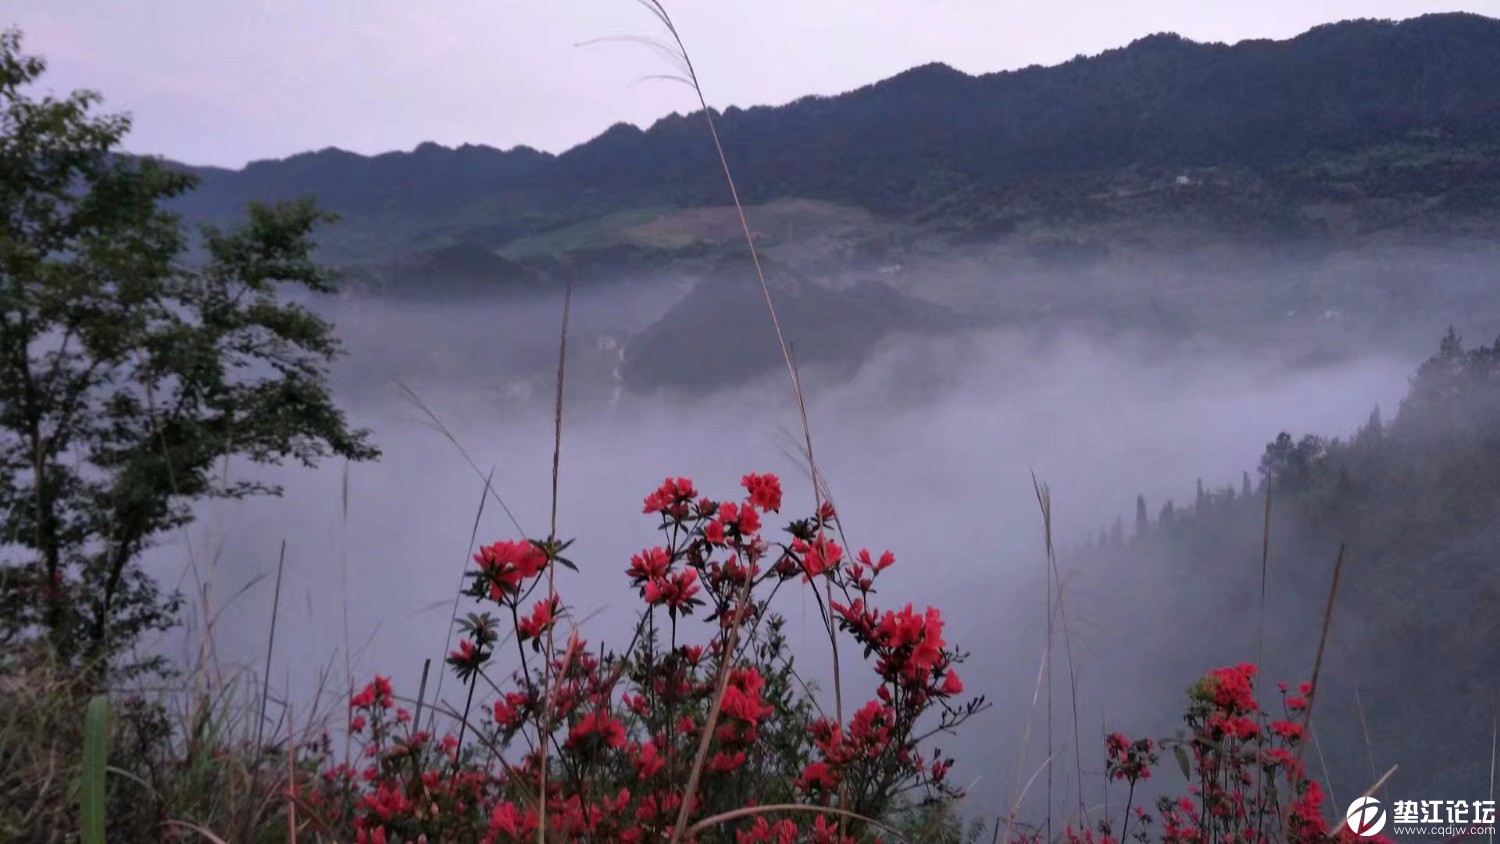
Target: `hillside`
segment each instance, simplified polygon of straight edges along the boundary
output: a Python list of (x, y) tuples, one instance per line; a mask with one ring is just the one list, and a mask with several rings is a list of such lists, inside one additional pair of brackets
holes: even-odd
[[(784, 236), (796, 242), (835, 239), (846, 253), (889, 243), (987, 241), (1043, 229), (1047, 238), (1152, 248), (1190, 231), (1230, 237), (1361, 238), (1394, 231), (1406, 235), (1493, 233), (1500, 205), (1500, 20), (1469, 14), (1441, 14), (1396, 23), (1364, 20), (1321, 26), (1290, 40), (1208, 45), (1165, 34), (1061, 65), (971, 76), (942, 65), (928, 65), (835, 97), (809, 97), (781, 107), (730, 108), (716, 117), (743, 196), (753, 206), (794, 198), (834, 209)], [(466, 244), (501, 252), (548, 277), (548, 259), (581, 248), (576, 234), (591, 227), (608, 244), (625, 242), (642, 266), (661, 266), (734, 234), (706, 225), (700, 237), (652, 237), (651, 220), (724, 205), (728, 197), (700, 116), (671, 115), (644, 130), (622, 124), (561, 155), (467, 145), (452, 150), (431, 143), (370, 158), (330, 148), (231, 170), (199, 168), (202, 185), (177, 206), (190, 220), (226, 220), (250, 200), (273, 200), (313, 194), (344, 221), (324, 237), (325, 254), (341, 264), (423, 263), (423, 252)]]
[[(1119, 525), (1073, 557), (1093, 588), (1112, 607), (1136, 594), (1178, 594), (1183, 583), (1201, 587), (1203, 597), (1167, 606), (1169, 625), (1157, 613), (1120, 619), (1112, 629), (1139, 654), (1143, 642), (1156, 656), (1152, 669), (1180, 677), (1197, 658), (1252, 658), (1261, 621), (1261, 549), (1268, 484), (1273, 505), (1264, 631), (1265, 659), (1273, 676), (1305, 679), (1312, 669), (1338, 550), (1346, 546), (1316, 720), (1337, 794), (1356, 793), (1392, 765), (1401, 766), (1390, 793), (1474, 791), (1486, 785), (1490, 769), (1490, 746), (1500, 694), (1494, 607), (1500, 592), (1500, 343), (1468, 349), (1451, 330), (1434, 355), (1419, 367), (1394, 419), (1383, 421), (1378, 408), (1354, 437), (1341, 441), (1303, 432), (1278, 434), (1269, 444), (1259, 467), (1260, 485), (1253, 489), (1248, 475), (1226, 486), (1200, 484), (1196, 500), (1185, 503), (1139, 501), (1134, 532)], [(1213, 625), (1223, 636), (1185, 645), (1177, 635), (1200, 624)], [(1079, 613), (1112, 612), (1107, 606), (1082, 606)]]
[[(763, 315), (764, 301), (755, 276), (740, 261), (724, 266), (711, 280), (698, 285), (661, 318), (627, 343), (622, 374), (626, 387), (646, 389), (664, 387), (705, 390), (741, 382), (783, 366), (773, 327)], [(894, 335), (950, 331), (972, 323), (963, 316), (933, 304), (901, 294), (882, 284), (864, 284), (837, 291), (799, 278), (781, 266), (769, 266), (782, 330), (796, 341), (796, 356), (801, 367), (825, 366), (848, 376), (876, 347)], [(705, 365), (704, 356), (687, 351), (712, 349), (712, 365)]]

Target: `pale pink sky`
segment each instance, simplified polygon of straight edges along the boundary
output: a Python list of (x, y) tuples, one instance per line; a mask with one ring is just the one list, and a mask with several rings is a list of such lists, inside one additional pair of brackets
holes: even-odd
[[(562, 151), (623, 120), (640, 125), (695, 105), (687, 88), (639, 79), (666, 69), (649, 51), (620, 43), (578, 47), (580, 42), (611, 35), (656, 35), (655, 21), (632, 0), (12, 0), (0, 14), (0, 26), (19, 25), (26, 34), (26, 49), (50, 58), (47, 86), (60, 91), (86, 86), (104, 92), (107, 106), (136, 116), (128, 148), (199, 164), (229, 165), (331, 146), (367, 153), (410, 148), (425, 140)], [(1230, 3), (1203, 0), (919, 0), (684, 0), (668, 4), (693, 54), (712, 106), (780, 104), (806, 94), (835, 94), (924, 63), (941, 60), (970, 74), (1059, 62), (1166, 30), (1208, 42), (1289, 37), (1320, 23), (1355, 17), (1404, 18), (1430, 12), (1464, 10), (1500, 16), (1500, 0), (1270, 0)]]

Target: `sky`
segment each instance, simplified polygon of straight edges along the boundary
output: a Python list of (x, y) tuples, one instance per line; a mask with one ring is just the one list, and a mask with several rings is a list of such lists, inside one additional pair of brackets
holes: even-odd
[[(50, 59), (44, 87), (60, 92), (87, 87), (104, 92), (107, 107), (135, 116), (129, 151), (162, 155), (191, 164), (231, 166), (332, 146), (367, 154), (411, 148), (424, 141), (563, 151), (622, 121), (644, 126), (674, 111), (691, 112), (696, 102), (685, 86), (645, 78), (671, 71), (665, 61), (641, 45), (597, 38), (661, 36), (657, 22), (634, 0), (134, 0), (7, 0), (0, 25), (22, 27), (27, 51)], [(822, 0), (681, 0), (669, 4), (712, 106), (779, 104), (810, 94), (836, 94), (935, 60), (974, 74), (1056, 62), (1116, 47), (1148, 34), (1170, 30), (1203, 42), (1289, 37), (1320, 23), (1358, 17), (1399, 19), (1432, 12), (1463, 10), (1500, 16), (1500, 0), (1263, 0), (1254, 4), (1172, 0), (990, 0)]]

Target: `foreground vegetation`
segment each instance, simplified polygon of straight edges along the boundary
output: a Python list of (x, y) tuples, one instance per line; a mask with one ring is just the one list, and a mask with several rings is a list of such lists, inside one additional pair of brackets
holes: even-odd
[[(378, 675), (347, 701), (347, 710), (303, 727), (264, 730), (264, 713), (202, 699), (184, 722), (141, 696), (120, 697), (108, 754), (84, 757), (82, 692), (33, 664), (0, 693), (0, 760), (5, 760), (7, 805), (0, 827), (7, 836), (59, 841), (78, 826), (89, 804), (73, 784), (108, 761), (108, 787), (100, 802), (113, 840), (349, 841), (655, 841), (814, 842), (1004, 840), (1021, 844), (1047, 841), (1045, 829), (1009, 817), (965, 828), (953, 813), (955, 759), (938, 751), (930, 739), (952, 733), (984, 709), (983, 697), (968, 698), (956, 668), (965, 656), (944, 639), (942, 613), (879, 597), (879, 576), (896, 562), (891, 554), (847, 553), (837, 540), (837, 515), (826, 502), (773, 542), (761, 521), (780, 510), (781, 483), (771, 475), (747, 475), (742, 499), (710, 501), (685, 478), (668, 479), (645, 499), (643, 510), (658, 522), (663, 542), (632, 557), (624, 575), (645, 608), (623, 653), (584, 643), (550, 577), (568, 544), (551, 541), (496, 541), (475, 554), (466, 594), (487, 610), (468, 614), (446, 666), (466, 687), (463, 710), (449, 710), (426, 699), (426, 682), (412, 699)], [(1318, 842), (1334, 838), (1320, 785), (1308, 776), (1301, 754), (1315, 691), (1304, 683), (1271, 711), (1254, 696), (1255, 665), (1211, 671), (1189, 691), (1185, 737), (1161, 743), (1111, 734), (1103, 748), (1107, 775), (1124, 794), (1121, 812), (1057, 824), (1065, 842)], [(879, 683), (871, 701), (845, 706), (835, 680), (833, 717), (798, 675), (769, 601), (781, 589), (807, 589), (818, 604), (832, 644), (851, 642)], [(1186, 781), (1150, 808), (1135, 801), (1165, 750)]]

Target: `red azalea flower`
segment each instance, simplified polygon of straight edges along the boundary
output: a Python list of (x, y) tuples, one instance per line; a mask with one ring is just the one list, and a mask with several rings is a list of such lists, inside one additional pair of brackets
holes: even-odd
[(931, 767), (931, 777), (934, 783), (938, 783), (942, 782), (953, 763), (951, 759), (944, 759), (934, 761)]
[(351, 708), (359, 708), (378, 707), (382, 709), (388, 709), (394, 705), (393, 688), (388, 677), (376, 675), (373, 681), (369, 684), (358, 694), (352, 697), (350, 701)]
[(1291, 721), (1283, 720), (1279, 720), (1271, 722), (1270, 727), (1271, 731), (1280, 737), (1289, 741), (1298, 741), (1303, 737), (1304, 729), (1302, 725)]
[(808, 764), (796, 779), (795, 786), (804, 791), (820, 790), (827, 792), (831, 792), (837, 788), (839, 778), (836, 771), (825, 762), (819, 761)]
[(450, 653), (449, 657), (449, 661), (456, 664), (467, 665), (473, 661), (476, 650), (474, 643), (471, 640), (465, 639), (460, 642), (458, 649)]
[(695, 595), (701, 590), (697, 582), (697, 572), (690, 569), (677, 573), (668, 578), (656, 578), (646, 582), (644, 598), (649, 605), (664, 605), (675, 611), (683, 607)]
[(500, 541), (481, 548), (474, 558), (489, 585), (489, 593), (492, 600), (499, 601), (516, 594), (524, 581), (539, 574), (547, 566), (547, 555), (529, 541)]
[(731, 670), (721, 706), (721, 713), (754, 727), (762, 717), (774, 711), (773, 707), (761, 703), (761, 692), (766, 682), (755, 668), (736, 668)]
[(895, 561), (893, 553), (888, 550), (884, 551), (877, 560), (872, 561), (872, 555), (868, 549), (861, 549), (858, 555), (859, 562), (865, 566), (870, 568), (876, 574), (891, 566)]
[(725, 773), (736, 769), (744, 764), (747, 755), (743, 752), (728, 754), (721, 751), (715, 754), (709, 765), (709, 771), (717, 773)]
[(523, 642), (532, 639), (540, 637), (547, 629), (555, 624), (559, 607), (557, 597), (540, 601), (534, 605), (532, 615), (519, 620), (516, 627), (518, 639)]
[(643, 513), (660, 513), (676, 518), (684, 518), (687, 514), (687, 505), (697, 494), (690, 479), (680, 477), (675, 479), (667, 478), (659, 488), (647, 496), (644, 501)]
[(367, 685), (361, 692), (351, 697), (350, 702), (350, 708), (363, 708), (368, 707), (374, 703), (375, 696), (373, 685)]
[(753, 828), (736, 831), (736, 844), (796, 844), (798, 831), (795, 822), (788, 819), (784, 819), (774, 824), (770, 823), (764, 816), (758, 816)]
[(493, 714), (496, 725), (509, 732), (519, 728), (526, 721), (528, 697), (522, 692), (506, 692), (504, 697), (496, 701), (493, 706)]
[(741, 537), (749, 537), (761, 529), (760, 517), (756, 510), (749, 506), (745, 506), (739, 509), (739, 514), (736, 526)]
[(726, 540), (725, 526), (721, 522), (714, 520), (705, 525), (703, 529), (704, 539), (711, 544), (720, 545), (725, 544)]
[(489, 828), (492, 834), (500, 831), (515, 840), (529, 839), (534, 837), (537, 826), (537, 821), (534, 810), (528, 809), (521, 812), (512, 801), (495, 805), (489, 819)]
[(366, 808), (382, 820), (388, 820), (394, 817), (405, 813), (411, 809), (413, 805), (400, 788), (392, 783), (381, 782), (375, 793), (365, 796), (362, 801)]
[(799, 539), (794, 540), (792, 549), (802, 555), (803, 569), (808, 578), (815, 577), (827, 570), (837, 568), (843, 558), (843, 549), (836, 543), (820, 535), (811, 544)]
[(773, 474), (747, 474), (740, 481), (749, 494), (749, 502), (765, 511), (775, 512), (780, 510), (782, 495), (781, 485), (777, 476)]
[(635, 767), (638, 778), (643, 780), (650, 777), (663, 769), (666, 763), (659, 753), (657, 746), (653, 741), (638, 745), (633, 745), (632, 762)]
[(666, 550), (660, 547), (649, 548), (631, 557), (631, 565), (626, 571), (632, 581), (638, 583), (654, 578), (663, 577), (668, 573), (671, 563), (671, 559)]
[(1258, 671), (1255, 666), (1246, 663), (1233, 667), (1219, 668), (1209, 673), (1210, 690), (1215, 704), (1229, 712), (1236, 714), (1257, 711), (1257, 706), (1253, 694), (1252, 677)]
[(627, 741), (623, 724), (607, 713), (595, 711), (587, 713), (570, 730), (564, 746), (571, 747), (592, 740), (597, 740), (600, 744), (615, 748), (623, 747)]

